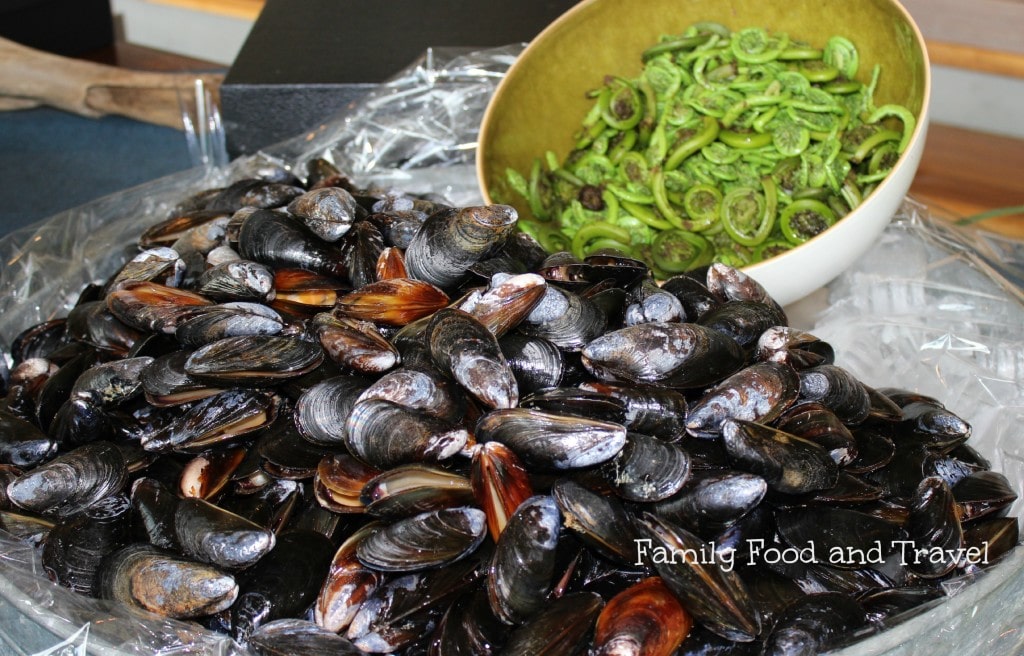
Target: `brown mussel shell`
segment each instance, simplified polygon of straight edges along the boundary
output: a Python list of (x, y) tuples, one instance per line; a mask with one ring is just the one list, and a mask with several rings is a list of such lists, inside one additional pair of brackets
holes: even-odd
[(144, 543), (136, 543), (119, 550), (106, 561), (101, 576), (101, 597), (153, 612), (166, 617), (181, 619), (197, 618), (226, 610), (236, 599), (239, 590), (234, 577), (210, 565), (199, 563)]
[(688, 635), (693, 624), (693, 620), (689, 613), (659, 577), (650, 577), (620, 592), (609, 600), (598, 617), (595, 628), (592, 653), (596, 656), (610, 656), (624, 654), (632, 654), (648, 656), (672, 656)]

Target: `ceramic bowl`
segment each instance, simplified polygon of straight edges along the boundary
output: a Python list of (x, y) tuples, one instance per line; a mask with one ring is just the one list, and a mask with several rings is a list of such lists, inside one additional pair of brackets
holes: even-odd
[(665, 34), (677, 34), (696, 21), (716, 21), (734, 30), (754, 26), (785, 33), (819, 47), (832, 35), (842, 35), (856, 44), (860, 55), (859, 80), (867, 82), (876, 63), (882, 67), (874, 104), (901, 103), (916, 115), (916, 126), (908, 144), (890, 174), (854, 210), (819, 235), (782, 254), (747, 267), (746, 271), (760, 281), (781, 304), (794, 302), (827, 283), (871, 247), (903, 201), (921, 159), (927, 130), (930, 89), (930, 68), (923, 37), (907, 11), (896, 0), (648, 0), (626, 3), (616, 0), (583, 0), (538, 34), (512, 66), (492, 97), (482, 122), (477, 155), (477, 173), (484, 201), (510, 203), (524, 216), (531, 216), (524, 200), (509, 189), (505, 179), (507, 168), (527, 172), (535, 159), (551, 149), (562, 160), (572, 148), (573, 137), (593, 103), (586, 92), (599, 87), (607, 74), (635, 78), (641, 71), (640, 53)]

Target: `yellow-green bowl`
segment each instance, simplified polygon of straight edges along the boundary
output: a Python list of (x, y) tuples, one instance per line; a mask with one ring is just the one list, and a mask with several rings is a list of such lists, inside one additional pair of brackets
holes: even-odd
[(477, 156), (477, 173), (484, 201), (512, 203), (523, 217), (531, 216), (526, 202), (507, 187), (506, 168), (527, 173), (535, 159), (551, 149), (562, 160), (572, 148), (573, 139), (593, 101), (586, 93), (600, 86), (606, 74), (635, 78), (642, 71), (641, 52), (658, 41), (661, 34), (677, 34), (696, 21), (716, 21), (734, 30), (756, 26), (790, 35), (819, 47), (832, 35), (843, 35), (857, 46), (860, 58), (859, 77), (866, 83), (875, 64), (882, 66), (874, 104), (899, 103), (910, 109), (918, 119), (911, 140), (889, 176), (855, 209), (822, 234), (782, 254), (745, 268), (783, 304), (795, 301), (827, 283), (870, 248), (903, 201), (919, 164), (927, 129), (931, 71), (922, 35), (905, 8), (893, 0), (584, 0), (551, 24), (527, 46), (496, 90), (482, 121)]

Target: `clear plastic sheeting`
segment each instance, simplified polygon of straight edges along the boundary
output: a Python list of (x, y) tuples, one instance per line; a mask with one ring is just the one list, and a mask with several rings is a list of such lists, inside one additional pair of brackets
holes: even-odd
[[(796, 323), (834, 344), (839, 362), (869, 385), (901, 387), (932, 394), (974, 425), (973, 445), (1009, 478), (1024, 498), (1024, 298), (1024, 244), (979, 231), (957, 229), (927, 208), (908, 200), (870, 253), (826, 288), (786, 310)], [(189, 194), (245, 176), (268, 163), (287, 166), (301, 176), (309, 158), (326, 157), (362, 185), (441, 194), (460, 206), (480, 201), (473, 169), (477, 127), (490, 94), (522, 46), (469, 53), (433, 50), (333, 121), (259, 154), (221, 167), (201, 167), (96, 201), (0, 240), (0, 342), (6, 348), (21, 329), (66, 312), (84, 285), (108, 277), (123, 263), (141, 231)], [(0, 653), (26, 655), (61, 653), (166, 656), (181, 654), (247, 654), (229, 639), (189, 623), (169, 621), (106, 602), (82, 597), (50, 583), (42, 573), (37, 551), (0, 533)], [(949, 597), (889, 629), (842, 650), (841, 654), (909, 656), (954, 653), (962, 656), (1024, 653), (1024, 550), (1019, 549), (986, 572), (946, 586)], [(1020, 515), (1020, 500), (1010, 514)]]

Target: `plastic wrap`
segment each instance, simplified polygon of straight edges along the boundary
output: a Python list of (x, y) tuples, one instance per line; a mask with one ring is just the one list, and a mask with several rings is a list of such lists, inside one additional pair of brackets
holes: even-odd
[[(956, 229), (917, 202), (908, 199), (869, 255), (825, 288), (787, 309), (794, 323), (830, 341), (837, 350), (837, 361), (870, 385), (905, 387), (934, 395), (975, 426), (971, 444), (991, 460), (993, 469), (1006, 473), (1019, 493), (1024, 489), (1024, 353), (1021, 348), (1024, 331), (1024, 244), (981, 232)], [(104, 279), (120, 266), (144, 227), (162, 217), (173, 204), (198, 189), (220, 184), (268, 163), (288, 166), (300, 173), (309, 158), (326, 156), (360, 184), (442, 194), (458, 205), (479, 202), (473, 165), (476, 130), (489, 97), (521, 45), (478, 52), (433, 50), (338, 118), (263, 153), (223, 166), (204, 166), (96, 201), (0, 240), (0, 338), (5, 348), (19, 331), (46, 318), (63, 314), (86, 282)], [(187, 623), (170, 621), (77, 595), (51, 584), (41, 573), (36, 551), (0, 533), (0, 652), (16, 654), (246, 654), (230, 640)], [(1018, 549), (985, 573), (947, 584), (948, 597), (892, 628), (843, 650), (843, 655), (956, 653), (960, 656), (1023, 653), (1024, 644), (1024, 550)], [(1010, 513), (1020, 515), (1020, 499)]]

